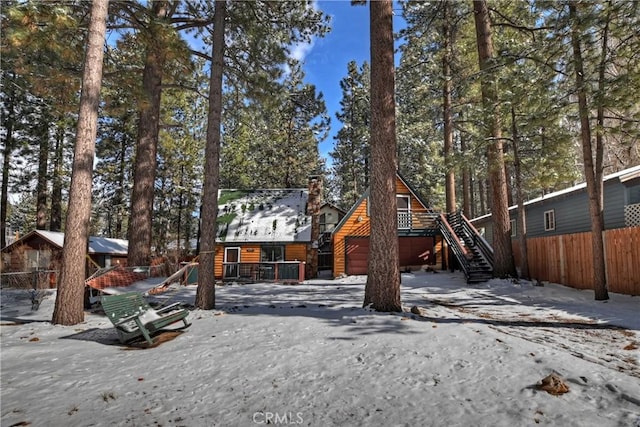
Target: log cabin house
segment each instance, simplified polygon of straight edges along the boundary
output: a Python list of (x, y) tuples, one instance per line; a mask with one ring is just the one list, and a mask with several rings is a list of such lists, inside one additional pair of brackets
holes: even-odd
[(319, 222), (321, 183), (319, 177), (314, 176), (309, 179), (309, 188), (241, 190), (223, 189), (219, 191), (219, 201), (215, 256), (215, 278), (226, 281), (263, 281), (298, 282), (317, 275), (318, 258)]

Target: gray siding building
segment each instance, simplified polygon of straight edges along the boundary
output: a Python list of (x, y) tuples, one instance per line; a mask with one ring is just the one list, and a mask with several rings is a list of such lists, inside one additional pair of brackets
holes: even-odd
[[(586, 232), (591, 230), (591, 224), (586, 187), (585, 183), (569, 188), (548, 194), (525, 203), (526, 214), (527, 234), (528, 238)], [(640, 226), (640, 166), (636, 166), (607, 176), (603, 180), (604, 213), (605, 229), (612, 229), (636, 226)], [(488, 242), (492, 242), (492, 229), (491, 214), (476, 218), (471, 221), (480, 232), (484, 232), (485, 237)], [(513, 206), (509, 209), (512, 222), (512, 237), (517, 238), (519, 231), (516, 226), (518, 211), (517, 206)]]

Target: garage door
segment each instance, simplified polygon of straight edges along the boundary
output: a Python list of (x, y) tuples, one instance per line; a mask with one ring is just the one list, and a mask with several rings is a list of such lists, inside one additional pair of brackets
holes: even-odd
[(362, 238), (346, 237), (346, 275), (360, 275), (367, 274), (369, 243), (369, 238)]
[[(415, 266), (435, 263), (434, 252), (434, 237), (399, 237), (399, 266)], [(351, 275), (367, 275), (369, 246), (369, 238), (352, 237), (346, 239), (346, 274)]]

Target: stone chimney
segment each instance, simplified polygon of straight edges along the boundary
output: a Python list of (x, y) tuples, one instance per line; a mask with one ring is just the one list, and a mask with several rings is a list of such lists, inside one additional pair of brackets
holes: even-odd
[(322, 199), (322, 178), (318, 175), (309, 176), (308, 187), (308, 199), (306, 207), (306, 213), (311, 216), (311, 243), (307, 249), (307, 254), (305, 274), (305, 279), (309, 279), (317, 277), (318, 269), (318, 249), (320, 233), (319, 220), (319, 215)]

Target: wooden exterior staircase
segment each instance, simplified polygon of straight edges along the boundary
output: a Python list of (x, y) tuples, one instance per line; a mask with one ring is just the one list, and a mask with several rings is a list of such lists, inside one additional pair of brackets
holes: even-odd
[(440, 214), (437, 222), (440, 228), (441, 233), (458, 261), (468, 283), (478, 283), (487, 281), (493, 277), (493, 250), (491, 247), (464, 215), (460, 211), (448, 214)]

